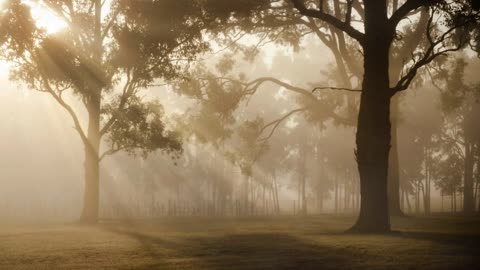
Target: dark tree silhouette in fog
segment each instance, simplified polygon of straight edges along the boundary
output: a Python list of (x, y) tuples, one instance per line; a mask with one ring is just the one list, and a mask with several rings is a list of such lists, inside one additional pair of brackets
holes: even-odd
[[(305, 16), (324, 21), (344, 32), (359, 43), (363, 49), (364, 63), (364, 72), (359, 116), (358, 121), (356, 155), (359, 169), (361, 185), (361, 206), (359, 218), (351, 231), (370, 232), (384, 232), (390, 230), (387, 188), (388, 162), (391, 139), (390, 104), (391, 99), (396, 93), (406, 90), (414, 79), (421, 68), (430, 63), (436, 58), (449, 52), (460, 50), (469, 44), (471, 33), (479, 19), (479, 12), (473, 9), (469, 1), (459, 1), (452, 3), (445, 1), (420, 1), (408, 0), (389, 16), (389, 8), (388, 1), (364, 1), (360, 11), (364, 20), (364, 33), (352, 26), (352, 20), (355, 1), (347, 1), (347, 10), (342, 19), (324, 12), (323, 7), (312, 3), (299, 0), (291, 0), (299, 12)], [(391, 88), (390, 75), (390, 50), (396, 36), (396, 32), (400, 22), (410, 13), (425, 6), (430, 8), (430, 18), (427, 25), (426, 37), (429, 45), (421, 52), (411, 60), (411, 64), (402, 77)], [(438, 16), (445, 22), (446, 30), (442, 33), (431, 33), (432, 26)]]
[[(293, 7), (311, 23), (321, 22), (334, 29), (329, 39), (340, 38), (338, 33), (359, 44), (364, 61), (360, 110), (358, 120), (356, 156), (360, 173), (362, 200), (359, 219), (352, 230), (366, 232), (382, 232), (390, 230), (388, 192), (387, 183), (391, 137), (391, 99), (399, 92), (407, 90), (424, 66), (449, 53), (461, 50), (469, 46), (475, 50), (478, 45), (478, 27), (479, 13), (472, 1), (417, 1), (409, 0), (401, 2), (397, 1), (366, 1), (362, 3), (354, 0), (342, 3), (342, 7), (332, 8), (339, 1), (312, 1), (293, 0), (284, 2), (273, 1), (271, 6), (263, 6), (249, 22), (250, 28), (264, 30), (267, 34), (261, 38), (277, 38), (282, 42), (295, 44), (301, 33), (292, 29), (299, 22), (297, 14), (292, 14), (283, 7)], [(254, 93), (263, 82), (274, 82), (292, 91), (309, 96), (308, 91), (282, 82), (273, 78), (260, 78), (244, 85)], [(416, 14), (420, 14), (418, 29), (403, 28), (403, 19)], [(355, 64), (349, 61), (349, 68), (355, 71)], [(392, 187), (393, 193), (398, 194), (398, 187)], [(393, 55), (399, 58), (392, 64)], [(335, 89), (349, 90), (340, 87)], [(328, 34), (325, 38), (328, 44)], [(395, 202), (399, 203), (398, 196)]]

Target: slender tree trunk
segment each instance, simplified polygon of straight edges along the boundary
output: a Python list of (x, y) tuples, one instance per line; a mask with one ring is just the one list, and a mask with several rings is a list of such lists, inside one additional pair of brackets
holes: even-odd
[(451, 212), (455, 212), (454, 209), (454, 197), (453, 192), (450, 199), (451, 207)]
[(473, 178), (474, 162), (473, 145), (468, 138), (465, 138), (465, 148), (464, 171), (464, 213), (468, 215), (473, 214), (475, 210), (474, 191), (474, 180)]
[(250, 177), (246, 175), (245, 176), (245, 184), (243, 198), (243, 211), (242, 215), (247, 215), (249, 210), (249, 193), (250, 189), (249, 185)]
[(412, 209), (408, 193), (406, 192), (404, 192), (405, 200), (407, 205), (408, 213), (412, 213)]
[(444, 210), (444, 195), (442, 191), (441, 196), (441, 211), (443, 214)]
[(425, 180), (424, 201), (424, 207), (425, 213), (426, 215), (430, 214), (431, 209), (430, 208), (431, 195), (430, 188), (430, 157), (429, 148), (425, 146), (424, 151), (424, 161), (425, 169), (424, 167), (425, 173)]
[(455, 190), (453, 194), (454, 202), (454, 213), (458, 212), (457, 211), (457, 201), (456, 192)]
[(403, 189), (400, 189), (400, 207), (402, 211), (403, 212), (405, 208), (405, 202), (404, 193)]
[(318, 192), (317, 197), (317, 201), (318, 213), (322, 213), (323, 211), (323, 194), (322, 192)]
[(477, 172), (476, 177), (475, 185), (474, 202), (475, 211), (480, 210), (480, 206), (477, 206), (477, 205), (479, 201), (479, 197), (480, 179), (480, 163), (477, 159), (476, 172)]
[(263, 205), (263, 213), (265, 216), (267, 209), (267, 203), (266, 199), (267, 201), (266, 194), (266, 183), (264, 183), (262, 184), (263, 188), (263, 193), (262, 197)]
[(416, 180), (415, 193), (415, 214), (418, 215), (420, 211), (420, 184), (419, 180)]
[(348, 187), (347, 178), (348, 180), (347, 174), (347, 170), (345, 170), (344, 179), (344, 189), (343, 196), (344, 194), (343, 201), (343, 212), (345, 213), (347, 212), (348, 204)]
[(272, 173), (273, 188), (274, 192), (275, 210), (276, 214), (279, 214), (280, 210), (279, 202), (278, 187), (277, 181), (276, 178), (276, 174), (274, 170)]
[(361, 180), (357, 179), (357, 189), (356, 194), (357, 192), (356, 201), (356, 210), (359, 211), (360, 209), (361, 194), (360, 187), (360, 181)]
[[(306, 155), (307, 157), (306, 145), (301, 145), (300, 154), (300, 167), (299, 169), (300, 177), (301, 195), (300, 193), (301, 199), (301, 205), (300, 212), (301, 210), (301, 215), (307, 215), (307, 208), (306, 187)], [(300, 205), (300, 200), (299, 203)]]
[(339, 205), (339, 199), (338, 197), (339, 193), (338, 176), (338, 167), (336, 167), (335, 170), (335, 188), (334, 186), (335, 192), (334, 197), (335, 201), (334, 206), (334, 210), (336, 214), (338, 213)]

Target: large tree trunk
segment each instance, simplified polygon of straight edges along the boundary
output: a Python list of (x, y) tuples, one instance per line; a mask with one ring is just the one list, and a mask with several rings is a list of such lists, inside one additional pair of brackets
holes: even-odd
[(390, 145), (389, 96), (379, 91), (379, 93), (370, 93), (364, 88), (365, 93), (362, 93), (362, 103), (360, 111), (358, 131), (357, 132), (357, 159), (360, 177), (361, 201), (360, 214), (356, 223), (352, 229), (363, 232), (386, 232), (390, 230), (390, 225), (387, 190), (388, 154)]
[(361, 200), (360, 215), (351, 230), (358, 232), (366, 232), (381, 233), (390, 231), (390, 220), (388, 204), (388, 191), (387, 186), (389, 153), (391, 140), (390, 105), (391, 95), (389, 84), (389, 51), (393, 35), (388, 28), (387, 6), (385, 1), (365, 0), (365, 38), (363, 46), (364, 52), (364, 74), (356, 139), (357, 150), (356, 154), (360, 178)]
[(84, 202), (83, 208), (80, 220), (84, 223), (95, 223), (98, 221), (99, 213), (99, 192), (100, 184), (99, 186), (100, 170), (99, 150), (100, 140), (100, 104), (98, 99), (91, 101), (88, 107), (89, 118), (88, 135), (88, 142), (86, 142), (84, 146), (85, 152), (85, 179)]

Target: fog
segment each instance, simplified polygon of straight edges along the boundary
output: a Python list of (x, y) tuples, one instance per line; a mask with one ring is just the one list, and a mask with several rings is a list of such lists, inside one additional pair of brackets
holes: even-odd
[[(2, 177), (1, 202), (3, 206), (0, 217), (6, 222), (30, 222), (75, 221), (80, 214), (82, 206), (84, 167), (83, 148), (69, 116), (49, 96), (8, 80), (8, 67), (4, 67), (2, 76), (1, 105)], [(222, 149), (206, 144), (200, 144), (194, 139), (186, 142), (184, 152), (179, 162), (175, 162), (168, 156), (158, 153), (152, 153), (146, 157), (134, 156), (122, 153), (106, 158), (101, 167), (101, 212), (103, 218), (128, 218), (149, 217), (156, 206), (159, 215), (170, 215), (162, 207), (166, 209), (175, 203), (190, 205), (203, 201), (213, 204), (211, 181), (220, 186), (229, 186), (232, 201), (241, 200), (245, 178), (240, 169), (228, 159)], [(279, 166), (278, 179), (280, 208), (282, 214), (293, 214), (298, 212), (298, 174), (294, 164), (298, 154), (295, 149), (299, 136), (304, 143), (313, 145), (320, 136), (318, 145), (308, 150), (308, 158), (306, 170), (307, 198), (310, 214), (339, 212), (354, 213), (358, 210), (342, 202), (335, 211), (335, 181), (341, 194), (346, 182), (358, 186), (358, 177), (353, 150), (355, 146), (355, 129), (337, 125), (328, 119), (320, 128), (307, 122), (304, 115), (294, 115), (281, 123), (279, 130), (272, 135), (269, 151), (253, 167), (254, 177), (250, 180), (260, 190), (270, 176), (268, 166)], [(308, 89), (322, 81), (328, 81), (326, 74), (332, 71), (332, 57), (328, 57), (328, 51), (312, 37), (308, 38), (301, 44), (301, 52), (295, 52), (285, 47), (269, 46), (253, 61), (248, 61), (237, 55), (234, 72), (244, 74), (248, 77), (274, 77), (289, 84)], [(439, 91), (428, 82), (402, 97), (402, 118), (399, 130), (400, 139), (408, 140), (415, 139), (412, 129), (428, 130), (428, 125), (441, 126), (442, 116)], [(298, 96), (274, 84), (267, 84), (254, 96), (240, 105), (233, 117), (239, 121), (253, 120), (259, 116), (271, 122), (298, 106)], [(144, 90), (144, 96), (161, 99), (167, 115), (173, 117), (187, 117), (199, 104), (192, 99), (178, 94), (167, 87), (158, 87)], [(434, 187), (431, 195), (432, 211), (450, 211), (442, 203), (439, 189)], [(466, 82), (475, 82), (475, 71), (480, 63), (471, 56), (463, 55), (466, 59), (471, 59), (465, 75)], [(317, 151), (331, 164), (326, 167), (327, 172), (319, 177), (314, 158)], [(221, 54), (205, 54), (199, 63), (213, 66), (223, 58)], [(410, 159), (411, 153), (400, 148), (400, 162)], [(230, 139), (223, 145), (226, 149), (237, 147), (238, 140)], [(260, 197), (253, 204), (263, 211), (264, 203)], [(271, 161), (276, 149), (284, 156)], [(320, 210), (317, 192), (324, 193)], [(85, 125), (86, 112), (81, 112), (80, 117)], [(411, 200), (415, 199), (414, 194), (408, 194)], [(288, 149), (288, 144), (294, 144), (293, 149)], [(340, 94), (330, 93), (332, 98)], [(401, 181), (410, 181), (402, 176)], [(459, 196), (458, 204), (462, 203)]]
[(445, 1), (301, 0), (105, 0), (0, 0), (0, 239), (0, 269), (228, 269), (320, 269), (478, 269), (480, 193), (480, 6), (476, 0)]

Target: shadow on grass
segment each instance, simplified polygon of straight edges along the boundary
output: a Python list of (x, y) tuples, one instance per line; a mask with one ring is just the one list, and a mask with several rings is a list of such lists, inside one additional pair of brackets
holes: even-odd
[(196, 237), (185, 237), (170, 239), (158, 236), (153, 236), (127, 230), (119, 230), (110, 228), (109, 230), (136, 239), (142, 246), (140, 252), (153, 259), (154, 262), (138, 269), (266, 269), (346, 269), (355, 268), (355, 259), (357, 254), (351, 253), (346, 250), (320, 246), (286, 234), (262, 233)]
[(136, 255), (146, 257), (145, 264), (134, 269), (281, 269), (408, 269), (480, 269), (477, 258), (480, 253), (480, 234), (470, 234), (453, 231), (444, 233), (426, 232), (399, 232), (383, 235), (370, 235), (348, 234), (336, 232), (321, 232), (321, 228), (316, 231), (308, 227), (297, 235), (284, 232), (273, 232), (265, 231), (237, 233), (228, 231), (219, 232), (206, 230), (202, 233), (188, 233), (185, 229), (162, 234), (161, 230), (145, 231), (142, 226), (105, 226), (106, 230), (135, 239), (140, 245)]
[(480, 254), (480, 234), (473, 234), (451, 233), (422, 232), (399, 232), (396, 234), (392, 234), (392, 236), (401, 238), (406, 239), (425, 240), (440, 244), (452, 246), (459, 246), (463, 247), (467, 250), (471, 250), (473, 252), (477, 252), (477, 254)]

